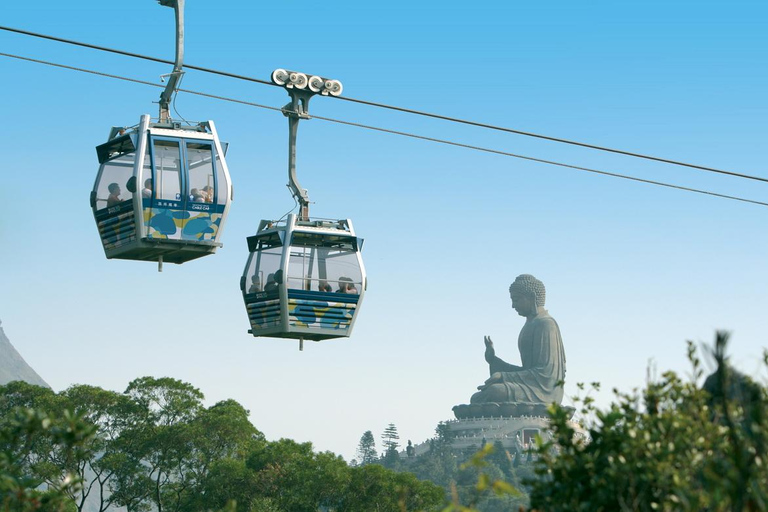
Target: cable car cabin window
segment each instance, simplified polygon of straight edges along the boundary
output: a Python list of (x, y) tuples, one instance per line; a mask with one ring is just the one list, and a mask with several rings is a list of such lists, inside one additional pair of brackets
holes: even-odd
[(212, 147), (210, 143), (187, 142), (186, 147), (189, 183), (188, 187), (189, 193), (189, 200), (194, 203), (213, 203), (215, 199), (215, 193), (214, 168), (212, 160)]
[(155, 173), (155, 184), (156, 196), (158, 200), (174, 201), (179, 202), (182, 200), (181, 192), (182, 188), (181, 175), (182, 168), (179, 141), (161, 140), (154, 140), (154, 148), (153, 161)]
[[(294, 233), (291, 248), (287, 285), (289, 289), (326, 292), (358, 294), (362, 287), (362, 275), (356, 250), (356, 239), (351, 237)], [(299, 242), (306, 242), (302, 246)]]
[(280, 271), (283, 248), (278, 234), (274, 232), (273, 236), (265, 237), (257, 242), (257, 246), (251, 255), (251, 258), (248, 264), (248, 268), (244, 292), (247, 294), (265, 292), (277, 292), (279, 285), (277, 281), (281, 279), (279, 269)]
[(106, 162), (102, 166), (96, 187), (95, 210), (100, 210), (117, 206), (126, 201), (131, 199), (131, 194), (127, 188), (127, 182), (132, 177), (135, 157), (135, 153), (127, 153), (121, 155)]
[(151, 155), (153, 186), (154, 197), (149, 201), (151, 209), (144, 209), (144, 217), (147, 227), (147, 237), (151, 239), (171, 239), (178, 240), (182, 238), (182, 225), (184, 216), (183, 180), (183, 164), (179, 140), (170, 140), (150, 137), (152, 151)]

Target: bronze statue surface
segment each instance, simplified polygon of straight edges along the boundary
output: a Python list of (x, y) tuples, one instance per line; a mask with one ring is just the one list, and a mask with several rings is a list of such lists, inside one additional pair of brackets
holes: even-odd
[(458, 418), (494, 415), (511, 416), (526, 414), (539, 414), (551, 403), (561, 404), (563, 397), (562, 383), (565, 377), (565, 354), (559, 326), (544, 308), (546, 292), (543, 283), (530, 274), (524, 274), (517, 277), (510, 287), (511, 307), (527, 319), (518, 337), (518, 346), (521, 362), (520, 366), (508, 363), (496, 356), (491, 337), (485, 336), (485, 358), (489, 365), (490, 377), (471, 398), (471, 405), (460, 405), (453, 408)]

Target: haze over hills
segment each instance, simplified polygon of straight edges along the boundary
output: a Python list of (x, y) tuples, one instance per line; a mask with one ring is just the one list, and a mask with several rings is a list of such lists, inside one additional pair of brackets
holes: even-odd
[(0, 321), (0, 385), (4, 385), (12, 381), (20, 380), (32, 384), (46, 387), (50, 387), (35, 371), (24, 359), (14, 347), (6, 336), (2, 327), (2, 321)]

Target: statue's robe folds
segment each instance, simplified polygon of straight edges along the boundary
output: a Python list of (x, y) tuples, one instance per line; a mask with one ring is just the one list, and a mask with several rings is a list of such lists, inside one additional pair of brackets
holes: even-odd
[[(493, 383), (474, 397), (472, 402), (484, 402), (489, 401), (486, 396), (502, 396), (506, 393), (506, 402), (553, 403), (561, 404), (563, 397), (563, 389), (561, 383), (565, 379), (566, 361), (561, 334), (557, 323), (543, 308), (536, 316), (528, 319), (519, 334), (518, 346), (522, 363), (522, 367), (506, 363), (495, 355), (489, 363), (491, 375), (501, 373), (502, 383)], [(496, 389), (489, 390), (490, 386)]]

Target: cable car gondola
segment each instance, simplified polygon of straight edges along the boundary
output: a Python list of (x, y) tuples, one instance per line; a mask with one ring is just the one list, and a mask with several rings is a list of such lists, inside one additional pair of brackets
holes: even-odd
[(299, 215), (291, 214), (279, 221), (261, 220), (256, 234), (247, 239), (250, 254), (240, 284), (251, 328), (248, 332), (255, 336), (297, 339), (301, 351), (305, 340), (319, 341), (350, 336), (367, 286), (367, 280), (361, 254), (363, 239), (357, 238), (351, 220), (310, 219), (308, 192), (301, 188), (296, 177), (295, 161), (297, 128), (300, 119), (308, 119), (308, 102), (315, 93), (337, 95), (341, 93), (342, 85), (337, 81), (278, 69), (272, 75), (273, 83), (285, 86), (293, 101), (282, 109), (289, 121), (289, 187), (300, 208)]
[(232, 198), (232, 188), (223, 148), (212, 121), (187, 126), (170, 120), (169, 105), (182, 73), (183, 47), (183, 0), (159, 0), (162, 5), (174, 7), (176, 14), (176, 61), (166, 87), (161, 95), (159, 122), (151, 123), (149, 115), (142, 115), (138, 125), (127, 129), (113, 126), (107, 142), (96, 147), (100, 168), (89, 199), (107, 258), (150, 261), (157, 261), (161, 271), (163, 262), (181, 263), (213, 253), (222, 245), (219, 241)]

